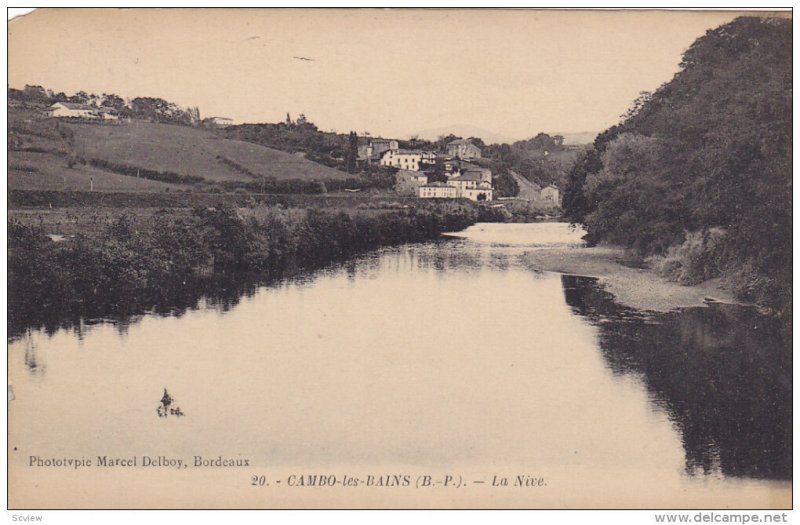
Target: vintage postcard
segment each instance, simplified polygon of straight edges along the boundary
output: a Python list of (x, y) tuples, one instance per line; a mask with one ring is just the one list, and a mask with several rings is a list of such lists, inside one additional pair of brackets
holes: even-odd
[(773, 517), (792, 507), (792, 26), (791, 11), (448, 9), (44, 9), (8, 22), (7, 154), (8, 220), (8, 508), (15, 509), (764, 509)]

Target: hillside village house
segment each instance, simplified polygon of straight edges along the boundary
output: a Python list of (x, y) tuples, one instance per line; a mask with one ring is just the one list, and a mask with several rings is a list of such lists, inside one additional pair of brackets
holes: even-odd
[(421, 151), (421, 162), (432, 165), (436, 164), (437, 158), (437, 153), (430, 151)]
[(419, 171), (419, 165), (422, 160), (423, 156), (422, 152), (417, 150), (406, 150), (398, 149), (396, 150), (389, 150), (385, 152), (381, 158), (380, 165), (385, 166), (390, 166), (413, 171)]
[(492, 183), (492, 173), (490, 168), (479, 166), (475, 164), (459, 160), (447, 160), (442, 163), (444, 170), (448, 177), (469, 174), (479, 174), (482, 180)]
[(428, 182), (428, 177), (423, 172), (399, 169), (396, 175), (396, 179), (395, 190), (398, 194), (417, 195), (419, 187), (426, 185)]
[(479, 178), (473, 175), (469, 176), (454, 175), (456, 176), (448, 177), (447, 184), (456, 188), (458, 196), (466, 189), (471, 188), (476, 188), (478, 182), (480, 182)]
[(492, 200), (493, 194), (493, 190), (490, 182), (483, 179), (482, 173), (478, 172), (472, 172), (454, 176), (448, 178), (447, 185), (456, 188), (456, 198), (466, 198), (474, 201), (483, 200)]
[(99, 108), (83, 104), (64, 102), (56, 102), (47, 109), (48, 115), (55, 118), (78, 118), (96, 120), (118, 120), (118, 117), (107, 108)]
[(59, 118), (96, 118), (95, 109), (97, 109), (86, 105), (74, 103), (60, 102), (56, 102), (47, 109), (49, 116)]
[(449, 174), (455, 171), (460, 171), (461, 161), (457, 160), (446, 160), (441, 163), (443, 167), (445, 172)]
[(421, 160), (421, 155), (419, 151), (407, 150), (401, 150), (389, 150), (385, 152), (381, 158), (380, 165), (385, 166), (390, 166), (408, 170), (417, 171), (419, 170), (419, 164)]
[(395, 150), (399, 149), (398, 141), (387, 139), (372, 139), (366, 144), (358, 145), (358, 160), (361, 161), (370, 163), (381, 158), (384, 152), (391, 150)]
[(419, 198), (456, 198), (456, 188), (447, 184), (440, 182), (434, 182), (432, 183), (420, 186), (417, 190), (417, 194)]
[(458, 139), (448, 143), (446, 147), (447, 155), (451, 157), (462, 159), (481, 158), (481, 149), (470, 141), (465, 139)]
[(372, 150), (372, 154), (377, 156), (381, 156), (385, 151), (391, 150), (395, 150), (399, 149), (399, 145), (397, 140), (385, 139), (371, 139), (369, 146)]
[(490, 169), (477, 166), (473, 165), (466, 165), (466, 162), (461, 168), (459, 172), (460, 176), (467, 176), (476, 177), (481, 182), (488, 182), (491, 186), (492, 180), (492, 173)]
[(561, 200), (559, 191), (557, 187), (553, 185), (549, 185), (541, 190), (540, 195), (541, 200), (549, 201), (556, 205), (561, 205)]
[(476, 201), (489, 201), (493, 200), (493, 189), (490, 183), (483, 181), (484, 182), (479, 182), (475, 188), (465, 188), (462, 192), (461, 197)]

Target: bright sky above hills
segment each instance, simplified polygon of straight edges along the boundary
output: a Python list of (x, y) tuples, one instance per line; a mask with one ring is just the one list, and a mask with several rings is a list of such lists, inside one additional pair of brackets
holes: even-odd
[(153, 96), (200, 109), (201, 116), (227, 116), (238, 122), (274, 122), (303, 113), (323, 130), (370, 132), (374, 135), (405, 137), (420, 130), (466, 123), (520, 140), (541, 132), (600, 131), (614, 124), (642, 90), (652, 91), (676, 73), (682, 52), (707, 30), (732, 20), (738, 13), (727, 11), (623, 11), (417, 10), (155, 10), (68, 10), (44, 9), (12, 21), (9, 26), (9, 86), (20, 88), (29, 83), (64, 92), (115, 93), (124, 97)]

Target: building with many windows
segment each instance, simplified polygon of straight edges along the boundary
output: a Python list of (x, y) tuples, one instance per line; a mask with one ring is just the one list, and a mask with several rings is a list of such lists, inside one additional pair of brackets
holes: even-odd
[(422, 152), (418, 150), (408, 150), (399, 149), (395, 150), (389, 150), (385, 152), (381, 158), (380, 165), (383, 166), (389, 166), (407, 170), (419, 171), (419, 166), (422, 159)]
[(447, 184), (455, 188), (457, 198), (465, 198), (476, 201), (492, 201), (493, 193), (491, 182), (484, 180), (481, 173), (474, 172), (468, 174), (453, 176), (448, 179)]
[(493, 189), (489, 183), (485, 182), (479, 182), (476, 187), (471, 188), (467, 188), (462, 191), (461, 197), (464, 198), (475, 201), (493, 201)]
[(440, 182), (435, 182), (420, 186), (417, 190), (417, 194), (419, 198), (456, 198), (457, 196), (456, 188), (450, 185)]

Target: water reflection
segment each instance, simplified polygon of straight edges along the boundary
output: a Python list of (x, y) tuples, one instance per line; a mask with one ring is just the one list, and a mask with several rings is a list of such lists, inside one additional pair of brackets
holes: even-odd
[(40, 375), (44, 373), (45, 369), (40, 362), (38, 355), (38, 347), (31, 336), (29, 331), (25, 346), (24, 363), (31, 375)]
[(618, 374), (640, 374), (655, 402), (666, 409), (680, 431), (685, 452), (685, 470), (689, 475), (722, 473), (727, 476), (741, 476), (769, 479), (790, 479), (792, 475), (792, 407), (791, 346), (776, 320), (759, 314), (754, 309), (735, 305), (714, 304), (661, 314), (643, 314), (615, 304), (594, 278), (562, 276), (565, 299), (575, 312), (590, 319), (600, 329), (600, 348), (609, 367)]
[[(519, 257), (533, 246), (574, 243), (570, 231), (560, 237), (555, 225), (523, 225), (510, 234), (504, 225), (476, 227), (479, 239), (461, 238), (382, 249), (319, 270), (271, 280), (218, 281), (211, 290), (142, 314), (81, 320), (50, 337), (35, 329), (9, 344), (9, 376), (16, 393), (10, 439), (40, 453), (81, 453), (97, 449), (117, 454), (229, 450), (234, 439), (236, 453), (267, 459), (270, 465), (395, 465), (423, 469), (468, 465), (483, 473), (497, 472), (499, 465), (548, 474), (574, 494), (601, 486), (611, 495), (654, 493), (642, 480), (657, 480), (660, 500), (636, 500), (655, 506), (687, 502), (686, 496), (719, 495), (719, 505), (740, 505), (741, 494), (772, 498), (772, 479), (791, 479), (791, 357), (786, 339), (771, 322), (746, 309), (720, 305), (665, 314), (635, 311), (621, 306), (594, 280), (531, 270)], [(153, 400), (167, 385), (189, 415), (177, 426), (154, 425)], [(504, 240), (492, 243), (493, 231)]]
[[(80, 309), (73, 310), (66, 308), (52, 310), (44, 309), (38, 312), (36, 316), (25, 316), (9, 317), (9, 340), (13, 342), (32, 330), (41, 331), (51, 337), (61, 330), (69, 330), (81, 340), (92, 327), (103, 325), (113, 325), (121, 336), (127, 334), (131, 326), (139, 322), (146, 316), (181, 318), (189, 312), (210, 308), (222, 314), (230, 312), (244, 299), (253, 297), (262, 286), (274, 287), (286, 282), (292, 282), (299, 285), (310, 282), (320, 273), (324, 273), (325, 269), (315, 272), (311, 270), (287, 269), (285, 274), (276, 277), (260, 274), (241, 274), (233, 276), (225, 276), (185, 283), (183, 287), (155, 301), (145, 300), (139, 297), (128, 297), (126, 301), (118, 301), (112, 304), (81, 305)], [(356, 265), (355, 261), (349, 261), (348, 265)], [(355, 266), (350, 266), (355, 272)]]
[(438, 246), (445, 249), (419, 251), (413, 255), (419, 269), (434, 269), (440, 272), (444, 272), (452, 270), (467, 271), (476, 271), (482, 268), (481, 254), (474, 250), (466, 249), (466, 241), (460, 240), (447, 240), (438, 242)]

